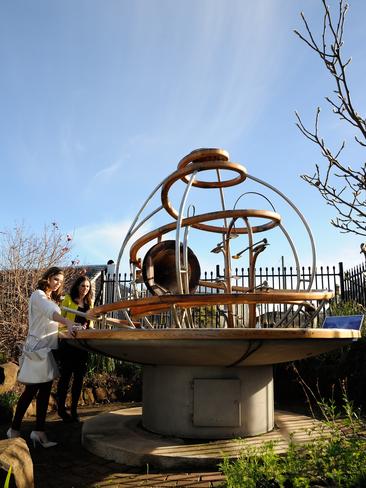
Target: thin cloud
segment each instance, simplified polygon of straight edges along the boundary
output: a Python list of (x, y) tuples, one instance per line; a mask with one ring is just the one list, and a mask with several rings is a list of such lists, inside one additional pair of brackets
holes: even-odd
[(94, 179), (98, 179), (99, 180), (101, 179), (105, 181), (105, 180), (109, 180), (111, 176), (113, 176), (118, 170), (121, 166), (121, 162), (117, 162), (113, 164), (100, 170), (94, 175)]
[(105, 185), (115, 180), (115, 176), (118, 172), (122, 165), (121, 161), (117, 161), (112, 164), (101, 169), (94, 174), (93, 174), (91, 178), (87, 184), (84, 190), (84, 196), (88, 196), (94, 192), (96, 188), (101, 185)]
[[(164, 95), (166, 102), (154, 130), (173, 138), (206, 139), (231, 141), (236, 140), (252, 127), (266, 109), (273, 87), (283, 68), (285, 39), (279, 27), (284, 21), (279, 11), (269, 2), (262, 4), (233, 3), (228, 11), (226, 2), (203, 2), (197, 7), (196, 20), (200, 27), (191, 38), (184, 38), (184, 48), (182, 48), (182, 32), (178, 29), (169, 33), (171, 44), (179, 52), (181, 57), (176, 76), (181, 76), (184, 83), (172, 84), (169, 69), (159, 82), (164, 84)], [(218, 67), (217, 62), (223, 49), (230, 51), (230, 56)], [(177, 100), (186, 100), (185, 105), (180, 106), (180, 118), (174, 107)], [(172, 54), (167, 47), (166, 57)], [(186, 11), (183, 4), (181, 14)], [(207, 124), (202, 124), (202, 120), (206, 120)]]
[(73, 251), (78, 257), (83, 264), (104, 264), (110, 259), (116, 260), (123, 240), (131, 224), (130, 221), (125, 220), (118, 222), (111, 222), (99, 224), (92, 224), (77, 228), (74, 232), (73, 245)]
[[(97, 223), (84, 226), (75, 229), (73, 233), (73, 254), (79, 259), (81, 264), (105, 264), (110, 258), (116, 262), (123, 242), (130, 228), (132, 221), (128, 219), (116, 222), (107, 222), (99, 224)], [(123, 273), (129, 271), (129, 248), (131, 244), (143, 234), (150, 230), (150, 226), (146, 224), (143, 231), (139, 231), (134, 234), (133, 238), (126, 248), (122, 257), (120, 269)], [(142, 254), (145, 249), (141, 249)]]

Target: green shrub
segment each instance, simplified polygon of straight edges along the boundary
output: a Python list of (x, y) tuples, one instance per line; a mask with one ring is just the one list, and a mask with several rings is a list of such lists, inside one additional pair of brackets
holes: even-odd
[(246, 488), (267, 487), (282, 487), (285, 480), (279, 461), (279, 455), (274, 451), (274, 442), (267, 442), (259, 447), (254, 447), (248, 446), (244, 447), (239, 457), (236, 461), (232, 462), (226, 458), (220, 466), (227, 478), (227, 488), (237, 488), (241, 487)]
[(366, 486), (366, 440), (360, 436), (351, 436), (347, 437), (342, 434), (333, 431), (330, 435), (326, 433), (318, 439), (301, 446), (291, 443), (286, 453), (281, 455), (275, 452), (275, 445), (270, 443), (265, 444), (259, 448), (245, 447), (237, 460), (233, 461), (226, 459), (220, 464), (220, 470), (226, 475), (228, 488), (246, 488), (271, 487), (285, 488), (289, 487), (300, 488), (306, 488), (312, 486), (330, 486), (340, 488), (352, 488)]
[(365, 307), (361, 304), (351, 300), (349, 301), (343, 301), (341, 300), (337, 302), (331, 302), (329, 306), (330, 315), (337, 316), (357, 315), (366, 313)]
[(16, 404), (18, 400), (20, 395), (17, 393), (13, 391), (9, 391), (2, 394), (0, 394), (0, 407), (7, 410), (12, 410), (13, 408)]
[[(360, 315), (366, 313), (366, 308), (361, 304), (351, 300), (349, 301), (342, 301), (342, 300), (338, 302), (334, 302), (330, 303), (329, 309), (330, 315), (335, 316)], [(366, 335), (366, 325), (364, 322), (362, 329), (362, 336)]]
[(266, 443), (256, 448), (245, 446), (237, 460), (224, 459), (220, 466), (221, 471), (226, 475), (228, 488), (257, 488), (261, 487), (296, 488), (307, 488), (313, 486), (324, 486), (340, 488), (366, 487), (366, 439), (365, 434), (366, 424), (355, 410), (345, 395), (342, 416), (337, 410), (334, 403), (321, 403), (319, 407), (326, 419), (319, 429), (317, 438), (302, 445), (295, 444), (291, 439), (287, 450), (284, 454), (280, 454), (275, 451), (275, 443)]
[[(366, 321), (364, 321), (362, 332), (362, 338), (348, 345), (320, 355), (291, 363), (274, 365), (276, 404), (288, 409), (289, 398), (300, 406), (304, 406), (303, 395), (298, 379), (299, 373), (312, 390), (319, 389), (327, 398), (331, 398), (334, 393), (333, 388), (340, 381), (346, 381), (349, 396), (366, 411), (366, 391), (364, 387), (366, 383), (366, 370), (364, 366), (366, 359)], [(329, 315), (354, 315), (365, 314), (366, 308), (362, 305), (354, 301), (341, 301), (331, 303), (329, 309)], [(342, 396), (336, 392), (335, 398), (338, 405), (342, 406)]]
[(116, 368), (116, 364), (117, 360), (100, 354), (94, 353), (90, 353), (87, 366), (88, 370), (86, 375), (91, 377), (98, 373), (105, 373), (110, 374), (114, 372)]
[(0, 394), (0, 423), (5, 423), (10, 422), (13, 416), (13, 411), (20, 395), (13, 391), (9, 391), (2, 394)]
[(84, 383), (84, 387), (97, 387), (102, 386), (114, 391), (118, 401), (141, 401), (142, 391), (142, 368), (140, 365), (110, 358), (99, 354), (91, 353), (89, 358), (87, 374)]

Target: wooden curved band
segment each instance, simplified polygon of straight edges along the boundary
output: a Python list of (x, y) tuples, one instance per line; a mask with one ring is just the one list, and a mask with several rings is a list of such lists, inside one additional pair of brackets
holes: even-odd
[(223, 305), (250, 304), (268, 304), (272, 303), (285, 304), (307, 300), (330, 300), (335, 294), (330, 291), (304, 291), (282, 290), (271, 290), (269, 291), (259, 292), (259, 291), (240, 294), (229, 294), (225, 293), (213, 294), (162, 295), (140, 299), (126, 300), (119, 301), (109, 304), (102, 305), (93, 309), (96, 314), (102, 314), (119, 310), (125, 310), (129, 309), (132, 316), (137, 317), (159, 313), (168, 310), (174, 305), (180, 308), (200, 307), (204, 306)]
[(178, 214), (176, 210), (172, 206), (169, 200), (168, 195), (170, 189), (173, 184), (180, 179), (185, 182), (188, 181), (184, 178), (196, 171), (200, 172), (202, 171), (222, 169), (233, 171), (238, 173), (238, 177), (228, 180), (213, 182), (207, 182), (196, 180), (191, 185), (203, 188), (218, 188), (234, 186), (240, 183), (246, 179), (247, 171), (245, 167), (237, 163), (221, 161), (209, 161), (205, 162), (191, 164), (187, 167), (176, 171), (169, 176), (162, 187), (161, 196), (161, 200), (163, 205), (166, 210), (172, 217), (177, 218)]
[(218, 148), (200, 148), (193, 151), (179, 161), (177, 169), (181, 169), (192, 163), (202, 162), (205, 161), (214, 160), (229, 161), (229, 154), (226, 150)]
[(188, 175), (195, 171), (202, 171), (223, 169), (224, 170), (236, 171), (240, 175), (235, 178), (227, 180), (207, 181), (195, 179), (192, 184), (192, 186), (203, 188), (220, 188), (234, 186), (240, 183), (246, 179), (247, 169), (239, 163), (234, 163), (229, 161), (217, 160), (216, 159), (202, 162), (192, 162), (177, 170), (177, 172), (182, 172), (186, 174), (180, 177), (183, 182), (188, 183), (189, 179)]
[[(179, 215), (176, 209), (172, 205), (168, 197), (169, 192), (170, 188), (180, 177), (178, 172), (174, 172), (165, 183), (162, 189), (161, 196), (161, 200), (164, 207), (167, 212), (175, 219), (177, 219)], [(229, 229), (226, 227), (213, 226), (200, 223), (195, 223), (197, 224), (192, 224), (192, 227), (205, 231), (217, 233), (226, 233)], [(273, 227), (273, 225), (266, 224), (268, 225), (266, 226), (253, 227), (253, 232), (261, 232), (269, 229)], [(236, 229), (235, 232), (238, 233), (248, 233), (246, 226), (240, 230)], [(246, 215), (246, 217), (253, 217), (251, 216), (262, 218), (262, 215), (258, 214), (254, 215)], [(240, 167), (246, 171), (245, 168), (240, 165), (236, 165), (235, 163), (227, 163), (233, 165)], [(254, 210), (249, 210), (252, 212), (268, 212), (262, 210), (258, 211)], [(215, 212), (218, 214), (221, 212)], [(214, 218), (209, 220), (215, 220)], [(224, 218), (222, 217), (216, 217), (219, 218)]]
[[(251, 227), (253, 233), (263, 232), (279, 225), (281, 221), (281, 216), (275, 212), (267, 210), (245, 209), (236, 209), (234, 210), (227, 210), (207, 213), (191, 217), (186, 218), (182, 220), (182, 227), (191, 226), (199, 229), (222, 234), (228, 231), (227, 227), (212, 226), (200, 223), (206, 221), (210, 221), (219, 219), (240, 218), (265, 218), (270, 221), (262, 225)], [(175, 229), (178, 223), (174, 222), (160, 227), (146, 234), (138, 239), (130, 248), (130, 262), (135, 264), (140, 267), (137, 257), (137, 253), (141, 247), (150, 241), (159, 237)], [(232, 233), (241, 234), (248, 234), (247, 227), (236, 227)]]

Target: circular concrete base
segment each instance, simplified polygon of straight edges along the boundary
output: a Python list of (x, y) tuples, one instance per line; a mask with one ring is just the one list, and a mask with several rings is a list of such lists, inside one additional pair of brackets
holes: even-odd
[(317, 431), (324, 434), (320, 422), (306, 416), (280, 411), (275, 411), (275, 429), (271, 432), (250, 438), (213, 441), (185, 441), (181, 439), (157, 435), (147, 431), (141, 427), (142, 413), (141, 407), (134, 407), (99, 415), (90, 419), (83, 424), (82, 433), (82, 446), (92, 453), (106, 459), (130, 466), (144, 467), (148, 465), (161, 469), (188, 469), (203, 468), (208, 469), (217, 466), (225, 456), (236, 458), (245, 445), (259, 446), (268, 441), (274, 441), (277, 452), (284, 452), (287, 448), (290, 434), (293, 433), (293, 442), (306, 443), (316, 435)]

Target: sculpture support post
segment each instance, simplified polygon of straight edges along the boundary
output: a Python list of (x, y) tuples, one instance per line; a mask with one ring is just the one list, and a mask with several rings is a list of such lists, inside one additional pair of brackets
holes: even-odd
[(145, 428), (153, 432), (165, 435), (186, 438), (220, 439), (258, 435), (272, 430), (274, 425), (273, 378), (272, 365), (265, 366), (234, 367), (144, 366), (143, 373), (143, 410), (142, 421)]

